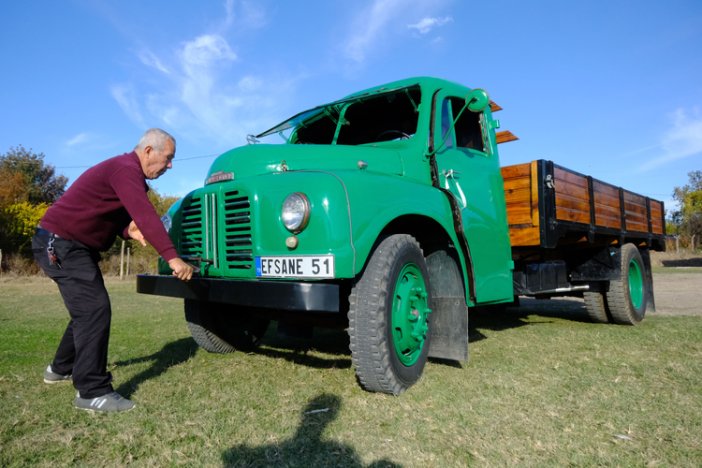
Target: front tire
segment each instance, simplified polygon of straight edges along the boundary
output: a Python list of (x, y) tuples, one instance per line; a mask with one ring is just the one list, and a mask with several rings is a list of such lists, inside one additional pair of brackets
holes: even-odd
[(629, 243), (623, 245), (620, 252), (620, 273), (618, 278), (611, 280), (609, 290), (606, 295), (607, 303), (613, 322), (619, 324), (634, 325), (642, 321), (646, 311), (649, 285), (646, 278), (646, 270), (640, 253), (634, 244)]
[(372, 254), (367, 266), (349, 296), (349, 334), (352, 359), (360, 385), (367, 390), (397, 395), (403, 392), (420, 378), (426, 363), (429, 346), (429, 320), (431, 296), (427, 266), (420, 246), (411, 235), (397, 234), (384, 239)]
[(187, 325), (193, 338), (199, 346), (209, 352), (216, 353), (229, 353), (237, 350), (244, 351), (250, 351), (258, 347), (269, 325), (269, 320), (256, 317), (247, 309), (232, 310), (232, 305), (185, 299), (184, 309)]

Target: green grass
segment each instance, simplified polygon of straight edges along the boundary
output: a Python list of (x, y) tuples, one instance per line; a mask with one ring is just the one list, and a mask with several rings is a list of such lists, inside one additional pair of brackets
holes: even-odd
[(310, 347), (269, 334), (259, 353), (216, 355), (199, 350), (189, 337), (179, 300), (135, 294), (133, 281), (108, 281), (114, 309), (109, 363), (117, 390), (136, 401), (137, 409), (125, 414), (96, 415), (72, 409), (74, 391), (70, 385), (45, 385), (40, 375), (52, 356), (68, 317), (54, 285), (45, 279), (0, 281), (0, 466), (126, 465), (255, 466), (452, 466), (701, 466), (702, 458), (702, 318), (650, 316), (638, 327), (605, 326), (586, 323), (581, 310), (562, 312), (554, 301), (544, 310), (533, 307), (500, 314), (482, 312), (472, 315), (470, 361), (462, 366), (430, 361), (420, 382), (400, 397), (363, 392), (356, 383), (343, 331), (326, 331), (315, 337)]

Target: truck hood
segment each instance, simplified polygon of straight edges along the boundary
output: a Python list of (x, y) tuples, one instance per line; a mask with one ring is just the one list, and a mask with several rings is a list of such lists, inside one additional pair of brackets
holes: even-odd
[(404, 175), (403, 154), (409, 142), (402, 142), (387, 142), (375, 145), (351, 146), (317, 145), (281, 145), (257, 144), (240, 147), (224, 153), (215, 160), (208, 171), (206, 183), (211, 183), (222, 180), (239, 179), (263, 174), (289, 171), (312, 170), (331, 171), (364, 170), (395, 175)]

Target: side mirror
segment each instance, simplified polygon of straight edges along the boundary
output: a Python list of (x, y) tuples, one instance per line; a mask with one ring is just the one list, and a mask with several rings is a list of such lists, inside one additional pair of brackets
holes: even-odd
[(489, 105), (489, 98), (486, 92), (482, 89), (472, 89), (466, 97), (466, 105), (468, 109), (472, 112), (476, 113), (481, 112)]

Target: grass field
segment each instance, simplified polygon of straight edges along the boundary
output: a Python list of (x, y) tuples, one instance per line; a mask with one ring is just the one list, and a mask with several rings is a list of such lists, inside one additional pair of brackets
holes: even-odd
[(40, 375), (51, 358), (68, 317), (54, 285), (44, 278), (0, 281), (0, 466), (133, 465), (248, 466), (595, 466), (702, 466), (702, 316), (650, 316), (637, 328), (589, 324), (578, 310), (560, 314), (557, 305), (541, 312), (532, 304), (524, 311), (471, 315), (471, 360), (462, 366), (430, 361), (420, 382), (400, 397), (363, 392), (356, 383), (343, 330), (319, 333), (311, 342), (286, 341), (270, 333), (257, 354), (212, 355), (198, 349), (189, 336), (178, 300), (136, 294), (133, 280), (108, 282), (114, 308), (109, 364), (118, 391), (137, 402), (137, 409), (123, 414), (97, 415), (72, 409), (73, 390), (70, 384), (46, 386)]

